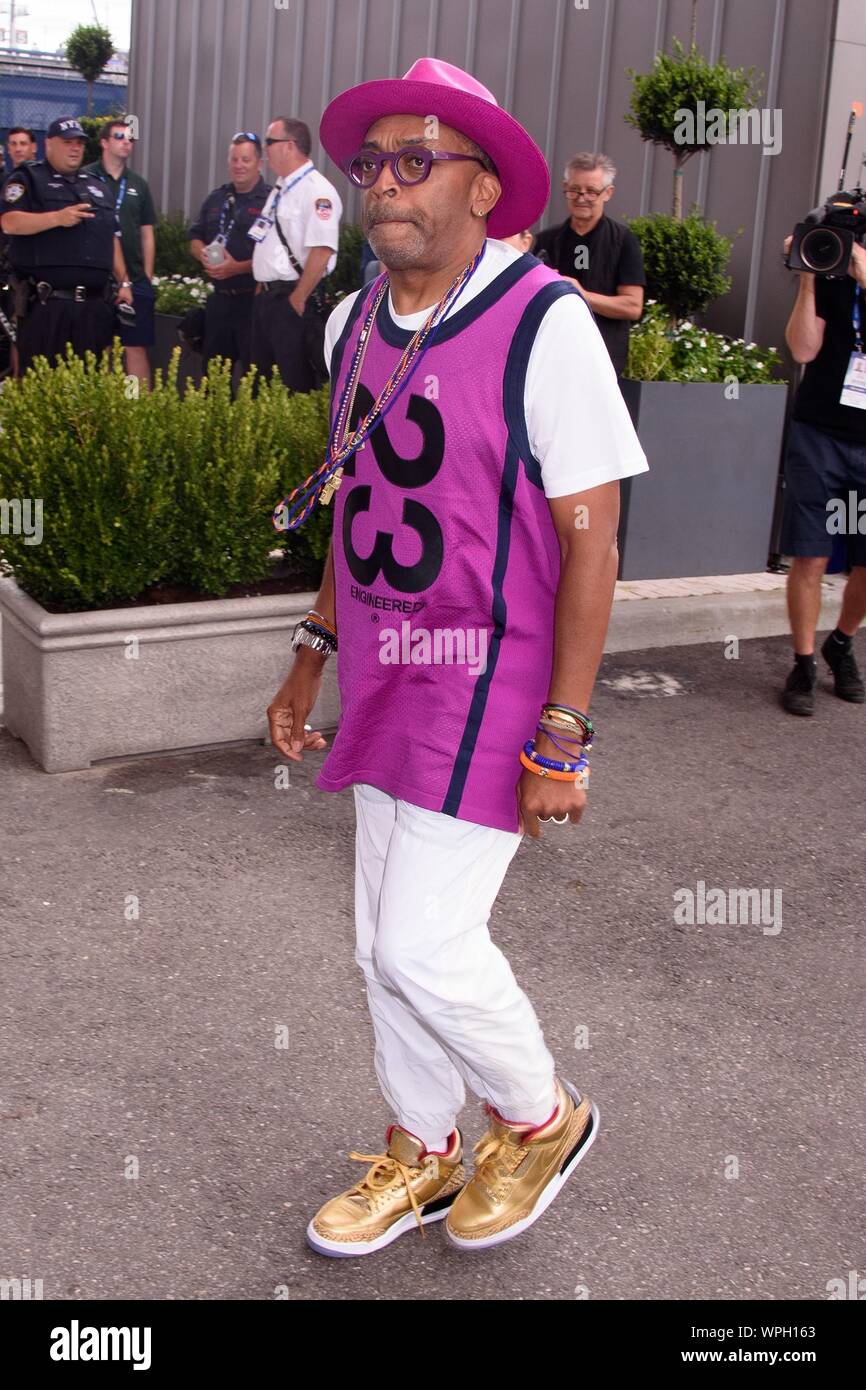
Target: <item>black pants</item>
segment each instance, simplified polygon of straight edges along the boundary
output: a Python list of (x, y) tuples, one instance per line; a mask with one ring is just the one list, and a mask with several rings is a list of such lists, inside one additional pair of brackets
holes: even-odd
[(116, 324), (114, 307), (100, 298), (89, 299), (82, 302), (51, 297), (43, 304), (36, 300), (23, 320), (18, 320), (17, 341), (21, 374), (29, 367), (36, 356), (45, 355), (54, 366), (54, 356), (65, 354), (66, 345), (70, 343), (75, 354), (81, 358), (89, 349), (98, 356), (111, 344), (113, 336), (120, 331)]
[(260, 293), (255, 296), (252, 319), (251, 357), (260, 374), (270, 378), (273, 367), (277, 367), (283, 383), (293, 391), (306, 392), (314, 390), (322, 383), (321, 374), (314, 369), (311, 361), (310, 350), (321, 335), (321, 321), (308, 300), (303, 317), (299, 316), (290, 303), (287, 295)]
[(208, 297), (205, 308), (205, 323), (203, 353), (205, 372), (210, 359), (219, 356), (240, 363), (244, 371), (248, 369), (250, 362), (252, 319), (254, 292), (247, 294), (226, 294), (217, 290)]

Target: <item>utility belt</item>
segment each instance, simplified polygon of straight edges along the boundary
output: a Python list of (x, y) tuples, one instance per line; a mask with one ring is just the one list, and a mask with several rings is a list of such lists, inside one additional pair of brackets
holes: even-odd
[(85, 286), (55, 287), (46, 281), (26, 278), (16, 275), (12, 281), (14, 310), (17, 317), (22, 319), (27, 316), (35, 300), (44, 305), (51, 298), (68, 300), (79, 303), (95, 300), (101, 300), (107, 303), (113, 298), (110, 279), (101, 287)]
[(219, 287), (215, 288), (214, 293), (221, 296), (242, 296), (255, 294), (257, 287), (253, 286), (234, 288), (225, 288)]
[(263, 281), (257, 282), (257, 292), (274, 295), (290, 295), (297, 287), (298, 283), (298, 279), (292, 280), (285, 280)]

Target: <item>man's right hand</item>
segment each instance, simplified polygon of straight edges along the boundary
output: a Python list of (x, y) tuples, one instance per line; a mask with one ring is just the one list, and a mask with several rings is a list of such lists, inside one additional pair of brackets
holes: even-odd
[(58, 226), (73, 227), (77, 225), (83, 220), (92, 218), (96, 215), (88, 203), (78, 203), (63, 208), (56, 214)]
[(318, 697), (321, 686), (325, 658), (311, 649), (302, 649), (296, 654), (294, 666), (267, 710), (271, 742), (280, 752), (293, 761), (302, 761), (302, 750), (319, 750), (328, 746), (320, 731), (305, 731), (305, 722)]

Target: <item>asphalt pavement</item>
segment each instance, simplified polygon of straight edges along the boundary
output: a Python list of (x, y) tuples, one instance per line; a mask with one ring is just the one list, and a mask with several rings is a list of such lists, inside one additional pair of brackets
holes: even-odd
[[(600, 1139), (550, 1209), (524, 1237), (487, 1254), (461, 1255), (434, 1225), (367, 1259), (326, 1260), (306, 1248), (303, 1229), (317, 1206), (364, 1174), (348, 1151), (379, 1152), (390, 1117), (376, 1084), (362, 976), (353, 959), (353, 798), (313, 787), (324, 753), (308, 755), (283, 788), (274, 749), (259, 744), (102, 764), (87, 771), (47, 776), (6, 731), (0, 737), (3, 831), (0, 1141), (0, 1277), (43, 1279), (44, 1298), (573, 1300), (827, 1299), (829, 1281), (866, 1274), (864, 927), (866, 709), (836, 700), (823, 673), (816, 717), (796, 720), (779, 709), (776, 693), (789, 668), (788, 640), (744, 641), (735, 660), (721, 643), (618, 654), (605, 658), (592, 710), (598, 726), (589, 809), (580, 827), (548, 825), (541, 841), (523, 840), (495, 906), (490, 928), (535, 1006), (560, 1070), (601, 1107)], [(676, 920), (719, 888), (764, 890), (766, 914), (734, 922)], [(468, 1103), (460, 1121), (470, 1145), (484, 1130), (480, 1104)]]

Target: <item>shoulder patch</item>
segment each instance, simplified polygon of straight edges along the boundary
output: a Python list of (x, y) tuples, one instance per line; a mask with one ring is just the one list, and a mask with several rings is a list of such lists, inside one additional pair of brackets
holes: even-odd
[(333, 209), (332, 200), (325, 197), (320, 197), (315, 200), (315, 210), (317, 215), (322, 220), (328, 220), (332, 215)]
[(23, 184), (19, 182), (8, 182), (4, 189), (4, 200), (8, 202), (13, 203), (19, 200), (25, 192), (25, 188)]

